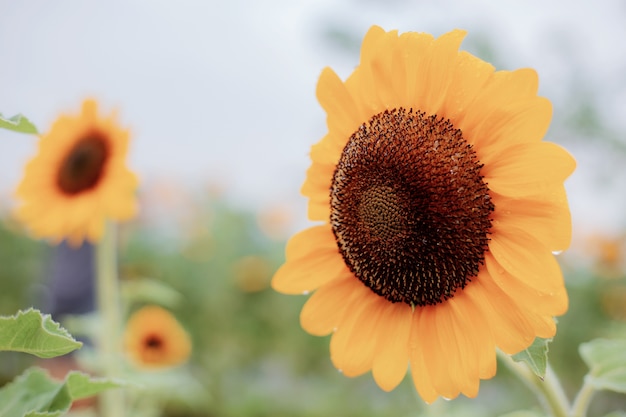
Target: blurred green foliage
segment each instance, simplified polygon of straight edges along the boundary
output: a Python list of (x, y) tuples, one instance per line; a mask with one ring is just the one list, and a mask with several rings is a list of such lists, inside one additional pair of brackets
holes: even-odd
[[(496, 416), (521, 408), (540, 408), (532, 394), (502, 366), (496, 378), (482, 382), (478, 399), (460, 398), (451, 402), (439, 401), (429, 408), (417, 397), (409, 377), (390, 394), (380, 390), (369, 375), (353, 379), (344, 377), (331, 364), (328, 352), (329, 338), (309, 336), (300, 328), (298, 317), (306, 298), (278, 294), (269, 287), (271, 276), (284, 259), (284, 240), (271, 237), (259, 225), (259, 213), (234, 206), (222, 198), (202, 196), (188, 203), (194, 205), (193, 218), (185, 218), (186, 226), (178, 228), (174, 216), (165, 228), (139, 219), (121, 229), (119, 267), (128, 314), (145, 303), (160, 303), (172, 311), (192, 337), (194, 349), (190, 362), (181, 368), (167, 371), (132, 371), (135, 379), (144, 387), (130, 393), (134, 416), (200, 417), (327, 416), (363, 417), (385, 415), (405, 416), (428, 415), (435, 410), (454, 416)], [(566, 258), (564, 265), (571, 299), (569, 312), (559, 319), (559, 330), (550, 348), (549, 356), (570, 397), (577, 391), (587, 370), (576, 349), (579, 344), (596, 337), (626, 334), (626, 320), (607, 307), (607, 295), (626, 294), (626, 280), (622, 273), (605, 276), (602, 269), (569, 265)], [(44, 287), (48, 251), (45, 244), (32, 241), (6, 220), (0, 230), (1, 283), (2, 310), (5, 315), (38, 304), (33, 288)], [(593, 403), (590, 415), (620, 408), (625, 397), (614, 394), (599, 393)], [(7, 366), (7, 355), (0, 360), (6, 381), (21, 372), (24, 367)]]

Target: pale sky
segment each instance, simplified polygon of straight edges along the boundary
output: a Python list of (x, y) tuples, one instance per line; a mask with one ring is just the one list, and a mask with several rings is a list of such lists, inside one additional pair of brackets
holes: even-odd
[[(315, 99), (315, 84), (323, 67), (332, 66), (344, 79), (357, 63), (357, 49), (343, 48), (326, 35), (331, 30), (345, 31), (356, 46), (371, 24), (402, 31), (424, 31), (439, 35), (456, 27), (469, 30), (463, 47), (476, 54), (486, 42), (492, 47), (498, 69), (535, 68), (540, 75), (541, 93), (553, 100), (556, 121), (567, 107), (574, 84), (591, 93), (601, 102), (608, 127), (626, 133), (626, 48), (622, 47), (626, 34), (626, 4), (617, 0), (593, 1), (475, 1), (275, 0), (175, 1), (122, 0), (22, 1), (0, 0), (0, 81), (0, 112), (7, 116), (23, 112), (44, 132), (60, 112), (77, 112), (84, 97), (97, 97), (106, 110), (117, 109), (123, 123), (134, 132), (129, 165), (146, 181), (167, 178), (186, 184), (221, 183), (234, 199), (244, 204), (262, 206), (284, 201), (302, 208), (301, 217), (305, 219), (304, 200), (298, 193), (309, 163), (308, 148), (325, 134), (325, 116)], [(589, 197), (600, 158), (577, 145), (573, 150), (580, 166), (568, 184), (574, 216), (584, 222), (598, 221), (599, 227), (610, 227), (606, 217), (620, 216), (624, 228), (626, 203), (611, 191), (596, 200), (607, 212), (598, 214)], [(35, 152), (36, 138), (0, 131), (0, 198), (7, 199), (21, 175), (21, 167)], [(614, 187), (626, 182), (623, 172), (610, 176)], [(547, 138), (564, 144), (565, 138)]]

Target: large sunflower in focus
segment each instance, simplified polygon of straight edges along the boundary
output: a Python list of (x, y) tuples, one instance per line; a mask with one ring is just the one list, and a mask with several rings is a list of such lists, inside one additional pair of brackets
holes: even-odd
[(349, 377), (371, 371), (380, 388), (388, 391), (399, 385), (409, 366), (416, 389), (427, 403), (439, 397), (477, 396), (480, 379), (490, 378), (496, 373), (496, 347), (511, 355), (529, 346), (536, 337), (552, 337), (556, 330), (553, 317), (565, 313), (568, 302), (561, 271), (552, 253), (568, 247), (571, 235), (571, 221), (563, 183), (576, 167), (573, 159), (563, 148), (542, 140), (551, 120), (551, 103), (537, 94), (538, 79), (534, 70), (495, 71), (492, 65), (458, 49), (465, 33), (457, 29), (436, 39), (427, 34), (387, 32), (373, 26), (363, 40), (360, 64), (344, 83), (328, 68), (321, 73), (316, 96), (327, 113), (328, 134), (310, 150), (312, 162), (301, 192), (309, 198), (309, 218), (323, 223), (293, 235), (286, 248), (286, 263), (277, 271), (272, 283), (276, 290), (294, 295), (315, 291), (301, 311), (302, 328), (315, 335), (331, 334), (330, 351), (333, 364)]
[(125, 166), (129, 139), (128, 131), (119, 127), (113, 115), (103, 118), (98, 115), (97, 102), (87, 99), (83, 104), (81, 115), (64, 115), (58, 118), (48, 133), (40, 138), (38, 153), (26, 166), (24, 176), (16, 191), (20, 203), (17, 213), (18, 218), (26, 224), (35, 236), (49, 239), (55, 243), (65, 239), (78, 246), (85, 238), (93, 242), (99, 240), (106, 219), (127, 220), (136, 214), (135, 192), (138, 178)]

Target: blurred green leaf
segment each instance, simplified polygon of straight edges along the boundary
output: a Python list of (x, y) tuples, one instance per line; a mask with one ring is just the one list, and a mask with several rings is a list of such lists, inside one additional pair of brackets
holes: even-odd
[(537, 411), (525, 410), (519, 410), (499, 416), (502, 417), (545, 417), (545, 414), (541, 413)]
[(144, 303), (157, 304), (173, 308), (180, 304), (184, 299), (183, 295), (170, 286), (157, 280), (148, 278), (138, 278), (140, 279), (127, 280), (122, 283), (122, 293), (124, 298), (127, 299), (129, 304), (140, 303)]
[(91, 397), (107, 389), (116, 388), (126, 385), (124, 382), (105, 378), (94, 378), (80, 372), (74, 371), (69, 373), (66, 379), (66, 384), (70, 397), (74, 400)]
[(586, 377), (587, 381), (595, 388), (599, 390), (608, 390), (622, 393), (626, 393), (626, 340), (596, 339), (580, 345), (579, 350), (581, 356), (590, 369), (590, 373)]
[(63, 355), (82, 347), (82, 343), (77, 341), (63, 328), (57, 323), (53, 321), (50, 315), (42, 315), (40, 311), (34, 309), (30, 309), (24, 312), (20, 310), (16, 315), (7, 317), (0, 317), (0, 351), (15, 351), (29, 353), (44, 359)]
[(604, 416), (605, 417), (626, 417), (626, 412), (622, 411), (614, 411)]
[(69, 372), (64, 381), (57, 381), (50, 378), (43, 369), (30, 368), (11, 383), (6, 385), (0, 389), (0, 417), (15, 417), (19, 416), (30, 417), (57, 417), (67, 412), (74, 401), (92, 396), (108, 389), (120, 387), (122, 383), (104, 379), (94, 379), (85, 374), (75, 371)]
[(37, 134), (38, 132), (35, 126), (25, 117), (20, 114), (14, 116), (9, 118), (5, 118), (0, 112), (0, 128), (3, 128), (21, 133), (32, 134)]
[(548, 345), (552, 339), (535, 338), (532, 344), (526, 349), (512, 356), (513, 360), (520, 362), (525, 362), (536, 375), (542, 379), (544, 378), (547, 364)]

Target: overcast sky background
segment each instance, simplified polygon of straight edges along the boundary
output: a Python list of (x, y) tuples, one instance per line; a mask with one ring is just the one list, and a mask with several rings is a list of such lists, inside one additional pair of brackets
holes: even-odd
[[(306, 216), (299, 190), (309, 163), (308, 148), (325, 134), (325, 115), (315, 99), (315, 86), (322, 67), (332, 66), (344, 79), (358, 62), (358, 48), (363, 35), (372, 24), (403, 31), (424, 31), (439, 35), (457, 27), (469, 30), (462, 48), (494, 63), (498, 69), (535, 68), (540, 76), (540, 92), (553, 101), (556, 117), (547, 139), (566, 145), (578, 159), (578, 170), (567, 184), (578, 230), (600, 229), (608, 232), (626, 229), (626, 178), (623, 152), (607, 142), (625, 143), (626, 121), (626, 2), (615, 0), (593, 1), (589, 0), (471, 1), (280, 0), (168, 1), (145, 0), (69, 1), (56, 0), (20, 1), (0, 0), (0, 112), (7, 116), (23, 112), (44, 132), (61, 112), (77, 112), (84, 97), (97, 97), (107, 111), (118, 109), (122, 123), (133, 130), (130, 164), (146, 184), (163, 178), (189, 186), (218, 182), (238, 204), (262, 208), (279, 202), (294, 205), (303, 220)], [(10, 193), (20, 179), (22, 166), (35, 152), (36, 138), (0, 131), (0, 199), (10, 203)], [(582, 133), (572, 128), (572, 116), (579, 113), (589, 116), (597, 126)]]

